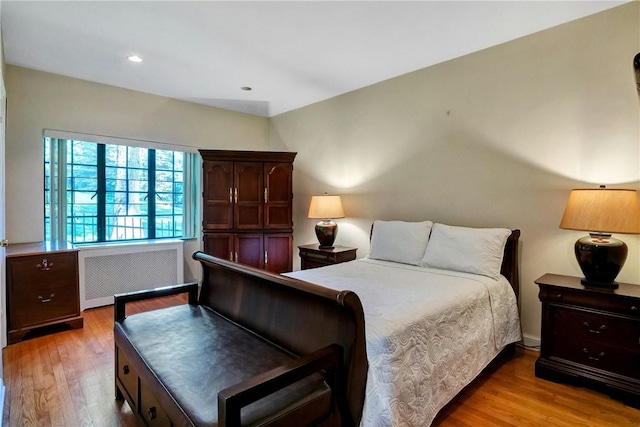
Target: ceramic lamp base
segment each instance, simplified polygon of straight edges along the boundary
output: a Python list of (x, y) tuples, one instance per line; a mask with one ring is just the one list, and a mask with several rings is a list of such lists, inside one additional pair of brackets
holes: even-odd
[(330, 249), (334, 247), (333, 245), (338, 229), (337, 225), (334, 221), (330, 220), (321, 220), (316, 224), (315, 228), (315, 232), (320, 245), (319, 247), (322, 249)]
[(618, 285), (615, 280), (626, 260), (628, 249), (627, 245), (622, 241), (608, 236), (592, 235), (579, 239), (575, 244), (575, 254), (579, 265), (585, 277), (581, 282), (586, 285), (609, 287), (617, 287)]

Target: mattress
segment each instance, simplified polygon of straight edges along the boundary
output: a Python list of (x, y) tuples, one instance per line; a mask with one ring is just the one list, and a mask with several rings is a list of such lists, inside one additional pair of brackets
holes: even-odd
[(433, 269), (365, 258), (354, 261), (325, 267), (294, 272), (285, 275), (334, 289), (354, 291), (361, 299), (365, 317), (366, 348), (369, 365), (362, 426), (428, 426), (443, 407), (481, 372), (506, 345), (521, 340), (521, 335), (517, 303), (512, 287), (504, 277), (497, 280), (488, 277), (452, 271)]

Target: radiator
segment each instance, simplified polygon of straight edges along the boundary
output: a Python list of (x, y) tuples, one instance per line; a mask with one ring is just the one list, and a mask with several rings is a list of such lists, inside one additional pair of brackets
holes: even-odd
[(81, 310), (96, 307), (113, 304), (113, 295), (117, 293), (135, 291), (176, 284), (183, 282), (183, 270), (184, 266), (182, 241), (172, 241), (168, 242), (160, 242), (103, 246), (81, 247), (79, 253), (79, 272), (80, 300)]

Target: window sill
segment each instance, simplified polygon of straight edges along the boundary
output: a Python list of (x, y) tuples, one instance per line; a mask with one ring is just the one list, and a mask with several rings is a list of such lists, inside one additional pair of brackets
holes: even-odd
[(137, 240), (91, 243), (74, 244), (73, 247), (80, 250), (103, 249), (108, 248), (131, 247), (145, 247), (159, 245), (173, 244), (189, 240), (196, 239), (194, 238), (182, 238), (160, 239)]

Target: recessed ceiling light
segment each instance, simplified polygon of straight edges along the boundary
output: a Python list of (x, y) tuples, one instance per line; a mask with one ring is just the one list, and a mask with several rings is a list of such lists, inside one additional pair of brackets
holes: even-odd
[(138, 63), (142, 62), (142, 59), (136, 55), (130, 55), (132, 56), (128, 56), (128, 58), (131, 62), (135, 62)]
[(240, 87), (241, 90), (246, 91), (251, 91), (252, 89), (252, 88), (247, 86), (244, 86)]

